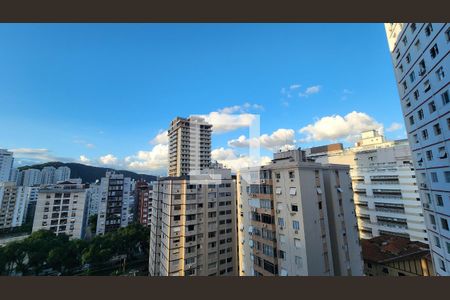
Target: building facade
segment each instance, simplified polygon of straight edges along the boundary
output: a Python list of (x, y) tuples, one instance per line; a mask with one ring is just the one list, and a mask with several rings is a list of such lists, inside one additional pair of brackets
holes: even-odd
[(101, 197), (98, 206), (97, 234), (103, 234), (114, 231), (121, 227), (127, 227), (130, 220), (130, 203), (133, 201), (132, 196), (133, 190), (131, 178), (126, 177), (122, 174), (117, 174), (113, 172), (106, 172), (106, 176), (102, 178), (100, 183)]
[(41, 171), (37, 169), (28, 169), (20, 172), (23, 174), (23, 180), (22, 185), (25, 186), (33, 186), (40, 185), (41, 183)]
[(179, 176), (188, 175), (209, 167), (211, 162), (211, 130), (212, 126), (206, 122), (200, 117), (193, 117), (185, 118), (177, 117), (172, 121), (168, 131), (169, 145), (169, 176)]
[(368, 276), (388, 276), (392, 277), (409, 276), (435, 276), (434, 269), (428, 245), (417, 241), (412, 241), (407, 238), (396, 236), (386, 236), (377, 237), (367, 240), (363, 240), (362, 244), (364, 263), (364, 273)]
[(352, 195), (348, 166), (319, 164), (307, 160), (303, 150), (290, 150), (285, 152), (275, 153), (273, 161), (268, 165), (255, 168), (243, 169), (238, 173), (238, 188), (239, 270), (240, 276), (359, 276), (363, 274), (363, 265), (356, 217)]
[(450, 161), (449, 157), (450, 143), (450, 100), (449, 81), (450, 63), (449, 59), (450, 39), (450, 25), (446, 23), (386, 23), (385, 27), (403, 114), (419, 186), (420, 197), (422, 201), (434, 266), (438, 275), (450, 275)]
[(56, 183), (55, 178), (56, 167), (48, 166), (41, 169), (41, 181), (40, 183), (44, 185), (52, 184)]
[(13, 165), (14, 158), (13, 157), (13, 153), (8, 151), (5, 149), (0, 149), (0, 182), (8, 182), (10, 179), (11, 174)]
[(231, 171), (227, 169), (215, 169), (215, 174), (220, 173), (220, 179), (213, 179), (210, 175), (184, 176), (162, 178), (154, 183), (150, 232), (149, 272), (151, 276), (230, 276), (237, 275), (236, 214), (236, 182), (231, 176)]
[(326, 152), (326, 148), (320, 147), (307, 149), (307, 156), (320, 163), (346, 164), (350, 166), (354, 197), (361, 238), (368, 239), (381, 235), (395, 235), (409, 238), (414, 241), (428, 243), (428, 239), (418, 187), (409, 144), (407, 140), (386, 141), (383, 135), (374, 130), (362, 132), (360, 139), (353, 148), (342, 149), (333, 148), (330, 152)]
[(56, 234), (66, 234), (72, 239), (80, 239), (84, 238), (87, 221), (87, 203), (85, 185), (68, 181), (58, 184), (45, 186), (40, 189), (35, 211), (33, 226), (33, 232), (43, 229), (52, 231)]
[(152, 198), (153, 190), (152, 192), (153, 186), (145, 181), (137, 181), (135, 187), (135, 197), (136, 205), (135, 209), (136, 219), (139, 223), (145, 226), (149, 226), (151, 217), (152, 207)]
[(61, 166), (56, 169), (55, 174), (54, 183), (58, 183), (60, 181), (65, 181), (70, 179), (71, 175), (71, 170), (69, 167), (65, 166)]

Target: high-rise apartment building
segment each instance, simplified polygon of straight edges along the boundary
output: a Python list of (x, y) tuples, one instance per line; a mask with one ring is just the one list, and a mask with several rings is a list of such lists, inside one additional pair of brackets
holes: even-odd
[(121, 174), (117, 174), (113, 172), (106, 172), (106, 176), (101, 179), (100, 187), (101, 185), (101, 195), (100, 202), (98, 206), (97, 234), (104, 234), (116, 230), (121, 227), (126, 227), (130, 220), (130, 204), (133, 200), (132, 189), (132, 179)]
[(169, 176), (179, 176), (192, 174), (201, 170), (209, 167), (211, 162), (211, 131), (212, 125), (205, 122), (203, 118), (190, 116), (188, 119), (178, 117), (173, 120), (168, 131), (169, 145)]
[(0, 182), (8, 182), (10, 179), (14, 159), (13, 157), (13, 153), (8, 151), (5, 149), (0, 149)]
[(44, 167), (41, 171), (41, 184), (45, 185), (52, 184), (56, 183), (55, 178), (55, 176), (56, 168), (51, 166), (46, 166), (48, 167)]
[(2, 182), (0, 185), (0, 229), (7, 228), (22, 226), (25, 206), (20, 188), (16, 186), (15, 182)]
[(307, 156), (320, 163), (346, 164), (350, 166), (354, 197), (361, 238), (368, 239), (382, 235), (394, 235), (409, 238), (414, 241), (429, 243), (425, 225), (422, 206), (416, 181), (416, 176), (412, 161), (410, 146), (407, 140), (386, 141), (383, 135), (374, 130), (362, 132), (360, 139), (354, 147), (344, 149), (340, 147), (323, 146), (306, 149)]
[(80, 239), (84, 238), (87, 219), (87, 211), (86, 190), (83, 184), (68, 181), (58, 184), (45, 186), (40, 189), (35, 211), (35, 215), (33, 223), (33, 232), (42, 229), (49, 230), (57, 234), (66, 234), (71, 238), (75, 238)]
[(238, 174), (238, 199), (239, 271), (241, 276), (359, 276), (363, 274), (363, 264), (356, 217), (353, 200), (348, 166), (315, 163), (307, 160), (303, 150), (290, 150), (274, 154), (274, 158), (269, 165), (242, 169)]
[(403, 114), (419, 186), (420, 197), (423, 205), (431, 252), (435, 270), (438, 275), (450, 275), (450, 161), (449, 157), (450, 145), (450, 93), (449, 84), (450, 62), (449, 58), (450, 40), (450, 25), (446, 23), (386, 23), (385, 27)]
[(87, 189), (88, 199), (88, 217), (98, 214), (98, 209), (102, 196), (102, 191), (100, 182), (96, 182), (92, 184), (89, 184), (89, 188)]
[(152, 202), (153, 186), (145, 181), (137, 181), (135, 187), (135, 216), (137, 221), (141, 224), (145, 226), (150, 226), (150, 221), (152, 209)]
[(57, 183), (60, 181), (65, 181), (70, 179), (71, 174), (71, 170), (69, 167), (65, 166), (61, 166), (56, 169), (54, 178), (54, 182)]
[(28, 169), (20, 172), (23, 173), (23, 180), (22, 185), (25, 186), (33, 186), (40, 185), (41, 183), (41, 171), (37, 169)]
[[(154, 183), (150, 232), (150, 244), (149, 271), (151, 276), (228, 276), (237, 275), (236, 218), (235, 191), (236, 181), (232, 178), (230, 169), (212, 169), (209, 174), (203, 169), (204, 175), (197, 175), (161, 178)], [(213, 179), (212, 173), (220, 175), (220, 179)]]

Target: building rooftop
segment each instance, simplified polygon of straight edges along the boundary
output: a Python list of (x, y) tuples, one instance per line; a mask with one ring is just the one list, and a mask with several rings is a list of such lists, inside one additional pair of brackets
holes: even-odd
[(383, 235), (370, 239), (362, 239), (361, 242), (363, 255), (363, 259), (366, 260), (381, 263), (404, 260), (414, 258), (425, 258), (431, 260), (430, 253), (428, 245), (417, 241), (412, 241), (404, 237)]

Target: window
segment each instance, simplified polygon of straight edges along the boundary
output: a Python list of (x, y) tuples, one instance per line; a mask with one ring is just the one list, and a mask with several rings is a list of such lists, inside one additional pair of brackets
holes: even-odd
[(439, 54), (439, 52), (437, 44), (435, 44), (430, 50), (430, 54), (433, 59)]
[(448, 242), (446, 242), (447, 252), (449, 255), (450, 253), (450, 243)]
[(443, 218), (441, 218), (441, 225), (443, 229), (449, 231), (449, 227), (447, 219)]
[(442, 195), (437, 194), (436, 196), (435, 194), (436, 204), (437, 206), (441, 206), (442, 208), (443, 204), (443, 199)]
[(419, 70), (420, 68), (419, 75), (421, 76), (425, 75), (426, 71), (426, 67), (425, 62), (423, 59), (419, 62)]
[(412, 114), (409, 118), (410, 125), (414, 125), (414, 117)]
[(295, 175), (294, 171), (289, 171), (289, 177), (290, 179), (294, 179), (295, 177)]
[(295, 196), (296, 194), (296, 187), (291, 187), (289, 193), (291, 196)]
[(445, 264), (443, 260), (439, 258), (438, 261), (439, 259), (439, 266), (441, 270), (446, 271)]
[(440, 238), (438, 236), (434, 236), (435, 246), (439, 248), (441, 248)]
[(425, 140), (427, 140), (429, 135), (428, 134), (427, 128), (426, 130), (425, 128), (422, 132), (422, 138)]
[(300, 248), (301, 247), (301, 243), (300, 239), (294, 238), (294, 244), (296, 248)]
[(441, 97), (443, 105), (445, 105), (449, 103), (450, 101), (449, 93), (447, 89), (445, 92), (441, 94)]
[(401, 72), (402, 74), (404, 70), (403, 67), (403, 66), (402, 63), (399, 67), (399, 69)]
[(298, 212), (298, 206), (296, 205), (291, 205), (292, 211), (294, 212)]
[(284, 227), (284, 223), (285, 225), (284, 220), (283, 218), (282, 218), (278, 218), (278, 224), (279, 226)]
[(416, 23), (411, 23), (410, 25), (411, 33), (414, 33), (416, 29)]
[(293, 229), (295, 230), (299, 230), (300, 226), (299, 227), (299, 222), (295, 220), (293, 220)]
[(275, 173), (275, 177), (276, 179), (280, 179), (280, 173)]
[(413, 94), (415, 100), (418, 100), (420, 95), (418, 90), (415, 90)]
[(420, 39), (417, 39), (415, 43), (414, 42), (414, 46), (415, 46), (417, 51), (421, 49), (420, 48), (421, 44)]
[(283, 259), (284, 261), (286, 257), (286, 256), (284, 251), (280, 250), (279, 251), (279, 258)]
[(433, 159), (433, 154), (432, 150), (428, 150), (427, 152), (426, 150), (426, 156), (428, 161), (434, 160)]
[(382, 272), (388, 274), (389, 272), (389, 270), (388, 269), (384, 267), (382, 270)]
[(410, 54), (409, 52), (406, 56), (406, 62), (409, 64), (411, 60)]
[(420, 109), (418, 112), (418, 116), (419, 120), (422, 120), (424, 118), (424, 114), (423, 109)]
[(429, 110), (430, 114), (436, 111), (436, 106), (434, 101), (431, 101), (428, 105)]
[(425, 28), (425, 32), (426, 36), (430, 36), (433, 31), (433, 28), (431, 22), (430, 24), (429, 22)]
[(404, 90), (405, 93), (407, 89), (407, 85), (406, 81), (407, 80), (403, 81), (402, 85)]
[(282, 189), (280, 187), (276, 187), (276, 193), (277, 195), (281, 195), (282, 193)]
[(432, 172), (430, 173), (431, 175), (432, 182), (438, 182), (438, 181), (437, 173), (436, 172)]
[(429, 80), (426, 80), (424, 83), (424, 90), (425, 94), (427, 92), (431, 89), (431, 86)]
[(177, 215), (173, 217), (173, 220), (176, 221), (180, 221), (180, 215)]
[(295, 264), (300, 267), (304, 266), (302, 264), (302, 258), (299, 256), (295, 256)]
[(448, 183), (450, 183), (450, 171), (445, 171), (444, 173), (445, 181)]
[(406, 34), (402, 40), (402, 41), (404, 45), (405, 46), (406, 46), (408, 42)]
[[(411, 83), (414, 82), (415, 78), (415, 73), (416, 72), (412, 71), (409, 76), (410, 78)], [(405, 85), (405, 82), (404, 83)]]
[(415, 143), (419, 143), (418, 135), (416, 134), (414, 134), (413, 137), (413, 139)]
[(439, 123), (438, 123), (434, 125), (433, 126), (434, 133), (436, 136), (441, 134), (441, 129)]
[(445, 78), (445, 74), (442, 66), (438, 68), (436, 72), (435, 72), (437, 77), (439, 81), (441, 81)]

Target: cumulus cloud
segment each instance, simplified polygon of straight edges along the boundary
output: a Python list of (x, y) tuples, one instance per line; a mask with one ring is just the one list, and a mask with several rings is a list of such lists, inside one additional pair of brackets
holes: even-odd
[(101, 164), (108, 165), (116, 165), (118, 162), (118, 158), (111, 154), (106, 154), (108, 155), (102, 156), (99, 159), (99, 160)]
[(284, 129), (282, 128), (275, 131), (270, 135), (264, 134), (257, 138), (253, 138), (249, 139), (242, 135), (237, 139), (231, 140), (227, 142), (230, 147), (247, 148), (251, 146), (256, 147), (260, 146), (261, 147), (269, 150), (275, 152), (281, 149), (283, 150), (295, 148), (295, 131), (292, 129)]
[(306, 136), (301, 141), (306, 142), (326, 140), (334, 140), (345, 139), (348, 141), (354, 141), (359, 135), (363, 131), (375, 129), (382, 132), (383, 128), (382, 124), (377, 122), (374, 118), (364, 113), (354, 111), (344, 116), (336, 115), (322, 117), (313, 124), (309, 124), (298, 131)]
[(313, 86), (307, 87), (305, 91), (304, 92), (300, 92), (299, 95), (301, 97), (307, 97), (313, 94), (319, 93), (321, 89), (321, 87), (320, 85), (317, 85)]
[(161, 172), (167, 169), (168, 165), (168, 145), (158, 144), (149, 151), (138, 151), (136, 155), (129, 156), (125, 158), (125, 164), (128, 169), (139, 171), (154, 171)]
[(394, 122), (387, 128), (386, 129), (387, 132), (392, 132), (402, 129), (403, 127), (401, 123)]
[(88, 164), (92, 161), (84, 155), (80, 155), (79, 160), (81, 163)]
[(211, 155), (211, 159), (215, 160), (224, 165), (224, 167), (232, 169), (233, 171), (237, 171), (242, 168), (245, 168), (253, 166), (266, 165), (271, 161), (270, 157), (265, 156), (257, 157), (253, 158), (247, 155), (239, 155), (232, 149), (226, 149), (222, 147), (217, 149), (212, 150)]
[(158, 144), (167, 145), (169, 141), (168, 138), (168, 131), (166, 130), (164, 131), (162, 130), (161, 129), (154, 139), (151, 140), (150, 143), (156, 145)]

